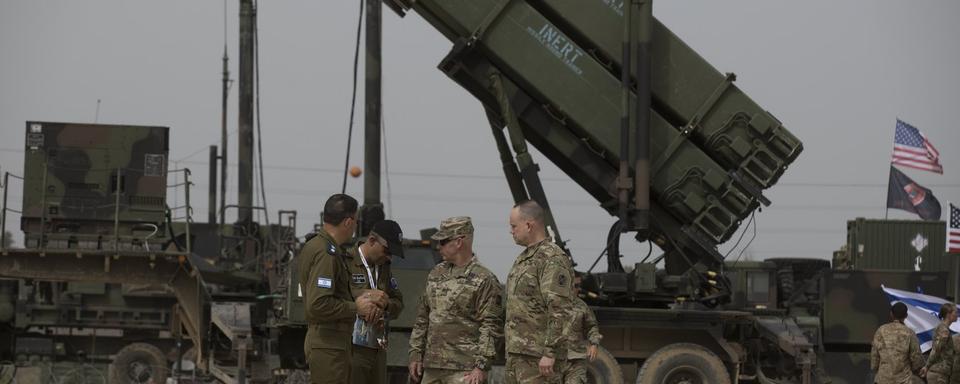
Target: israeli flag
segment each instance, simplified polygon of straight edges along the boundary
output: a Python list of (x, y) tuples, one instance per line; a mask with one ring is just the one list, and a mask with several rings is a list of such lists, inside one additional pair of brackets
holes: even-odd
[[(908, 315), (905, 320), (905, 324), (916, 333), (920, 343), (921, 352), (926, 353), (932, 346), (933, 333), (940, 321), (938, 315), (940, 306), (948, 301), (937, 297), (906, 291), (889, 288), (882, 286), (883, 291), (887, 295), (891, 305), (897, 302), (902, 302), (908, 307)], [(950, 329), (952, 333), (960, 332), (960, 321), (950, 324)]]

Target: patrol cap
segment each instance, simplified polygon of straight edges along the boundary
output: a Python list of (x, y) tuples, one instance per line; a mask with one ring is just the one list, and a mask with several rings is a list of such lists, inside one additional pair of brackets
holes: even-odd
[(474, 228), (471, 221), (471, 218), (466, 216), (460, 216), (458, 217), (453, 217), (442, 220), (440, 227), (438, 232), (431, 236), (431, 240), (440, 241), (458, 236), (471, 235), (474, 233)]
[(371, 230), (372, 233), (386, 240), (389, 253), (393, 256), (404, 258), (402, 242), (402, 232), (398, 223), (392, 220), (383, 220), (376, 223)]

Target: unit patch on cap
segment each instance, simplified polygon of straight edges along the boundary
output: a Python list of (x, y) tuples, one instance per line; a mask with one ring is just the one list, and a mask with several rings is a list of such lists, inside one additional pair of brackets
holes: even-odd
[(332, 285), (332, 281), (330, 278), (318, 277), (317, 282), (317, 287), (322, 288), (332, 288), (333, 284)]
[(352, 274), (352, 282), (355, 284), (365, 284), (367, 279), (366, 280), (366, 276), (363, 274)]

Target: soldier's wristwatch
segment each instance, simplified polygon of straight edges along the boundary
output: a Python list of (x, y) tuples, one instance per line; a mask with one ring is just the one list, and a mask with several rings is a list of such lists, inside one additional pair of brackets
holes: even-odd
[(479, 369), (483, 371), (486, 371), (488, 367), (487, 368), (487, 363), (483, 361), (477, 361), (475, 364), (475, 368)]

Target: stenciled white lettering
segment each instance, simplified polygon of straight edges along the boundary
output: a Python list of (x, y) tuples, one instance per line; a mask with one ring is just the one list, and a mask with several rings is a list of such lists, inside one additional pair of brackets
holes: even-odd
[(604, 3), (613, 11), (622, 17), (623, 15), (624, 0), (600, 0)]
[(576, 65), (576, 61), (579, 57), (583, 56), (584, 52), (578, 48), (549, 23), (545, 23), (539, 30), (529, 27), (527, 28), (527, 32), (536, 39), (556, 57), (561, 60), (564, 64), (578, 75), (582, 75), (582, 69)]

